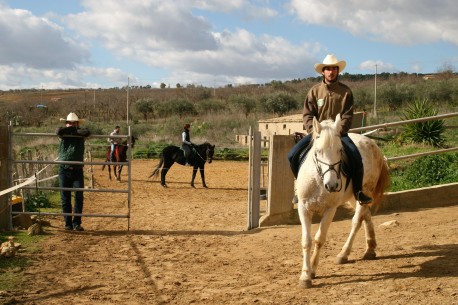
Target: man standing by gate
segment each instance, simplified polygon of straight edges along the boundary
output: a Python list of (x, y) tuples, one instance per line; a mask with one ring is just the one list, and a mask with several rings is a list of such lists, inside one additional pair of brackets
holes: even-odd
[[(60, 161), (77, 161), (84, 162), (85, 139), (90, 135), (90, 131), (85, 128), (80, 128), (79, 124), (85, 121), (79, 118), (74, 112), (68, 114), (67, 119), (59, 119), (65, 122), (65, 127), (58, 128), (56, 132), (60, 139), (58, 155)], [(84, 188), (84, 180), (83, 165), (77, 164), (61, 164), (59, 167), (59, 180), (61, 188)], [(65, 215), (64, 218), (66, 230), (85, 231), (81, 225), (81, 216), (77, 216)], [(62, 213), (72, 213), (71, 195), (71, 191), (67, 190), (61, 190)], [(74, 191), (74, 204), (73, 213), (77, 214), (81, 214), (83, 210), (83, 191)]]

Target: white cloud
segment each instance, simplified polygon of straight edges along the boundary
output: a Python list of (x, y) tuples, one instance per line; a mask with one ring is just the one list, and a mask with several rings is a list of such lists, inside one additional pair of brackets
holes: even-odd
[(190, 10), (171, 1), (139, 1), (125, 0), (121, 1), (97, 0), (97, 1), (84, 1), (87, 11), (79, 14), (69, 15), (66, 19), (69, 26), (84, 36), (101, 41), (108, 49), (120, 55), (135, 56), (138, 50), (190, 50), (194, 51), (212, 49), (216, 47), (211, 30), (211, 25), (201, 17), (191, 14)]
[(394, 65), (380, 61), (370, 60), (368, 60), (363, 62), (359, 65), (359, 69), (364, 71), (375, 73), (375, 69), (377, 68), (377, 73), (384, 73), (382, 72), (391, 73), (398, 72)]
[(234, 31), (216, 32), (208, 21), (192, 13), (192, 7), (198, 6), (215, 9), (219, 3), (223, 6), (218, 9), (227, 9), (252, 8), (252, 4), (241, 2), (231, 2), (232, 6), (224, 8), (223, 1), (210, 1), (203, 3), (196, 1), (186, 1), (178, 3), (178, 1), (158, 1), (142, 2), (127, 0), (114, 2), (110, 0), (86, 0), (84, 4), (87, 10), (83, 13), (69, 16), (68, 22), (71, 27), (80, 34), (102, 42), (106, 48), (118, 56), (137, 60), (155, 68), (179, 70), (176, 74), (187, 75), (200, 79), (209, 77), (214, 78), (243, 77), (247, 79), (289, 79), (303, 76), (309, 66), (309, 74), (313, 73), (311, 69), (317, 53), (320, 49), (320, 45), (295, 45), (280, 37), (264, 35), (257, 36), (242, 28)]
[(24, 10), (11, 9), (0, 4), (0, 34), (2, 47), (0, 47), (0, 65), (5, 64), (23, 64), (35, 68), (70, 68), (77, 64), (87, 62), (89, 53), (86, 47), (79, 44), (65, 34), (62, 28), (44, 18), (39, 18)]
[(374, 0), (355, 0), (351, 1), (331, 0), (324, 2), (309, 0), (291, 0), (289, 4), (290, 11), (305, 23), (335, 27), (348, 31), (357, 36), (367, 37), (373, 40), (387, 42), (400, 45), (411, 45), (442, 41), (458, 45), (458, 7), (455, 0), (444, 0), (439, 2), (431, 0), (387, 0), (382, 2)]
[(118, 84), (126, 83), (127, 74), (118, 69), (110, 68), (95, 68), (87, 66), (79, 66), (72, 69), (65, 70), (53, 69), (37, 69), (21, 64), (19, 65), (0, 65), (0, 90), (19, 89), (24, 88), (27, 83), (26, 88), (60, 89), (69, 88), (95, 88), (104, 87), (105, 84), (101, 84), (95, 81), (91, 82), (82, 80), (86, 78), (103, 79), (109, 83)]

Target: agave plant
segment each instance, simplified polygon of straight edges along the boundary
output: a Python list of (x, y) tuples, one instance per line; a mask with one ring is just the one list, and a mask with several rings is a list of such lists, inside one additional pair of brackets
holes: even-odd
[[(406, 125), (402, 133), (402, 137), (405, 141), (409, 141), (415, 143), (421, 143), (437, 147), (442, 147), (445, 141), (444, 135), (443, 134), (445, 130), (444, 120), (432, 120), (424, 122), (410, 124)], [(408, 120), (434, 116), (438, 114), (438, 110), (426, 99), (421, 100), (416, 100), (407, 107), (403, 114), (404, 119)]]

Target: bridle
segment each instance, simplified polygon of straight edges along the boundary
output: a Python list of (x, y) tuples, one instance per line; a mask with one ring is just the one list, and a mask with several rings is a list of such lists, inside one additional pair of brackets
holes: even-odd
[[(318, 173), (322, 181), (324, 180), (324, 175), (329, 172), (333, 170), (336, 174), (339, 181), (340, 179), (340, 185), (339, 189), (338, 189), (333, 192), (339, 192), (342, 188), (341, 174), (342, 162), (342, 151), (341, 153), (341, 157), (339, 161), (335, 163), (331, 164), (329, 164), (323, 161), (318, 159), (316, 150), (315, 149), (314, 156), (314, 162)], [(323, 172), (323, 170), (320, 164), (322, 164), (329, 167)]]
[(212, 160), (212, 156), (210, 154), (210, 147), (212, 146), (208, 145), (207, 146), (205, 153), (206, 151), (206, 156), (207, 158), (206, 159), (202, 157), (202, 156), (197, 149), (195, 150), (197, 155), (202, 159), (202, 161), (206, 162), (207, 160), (210, 163)]

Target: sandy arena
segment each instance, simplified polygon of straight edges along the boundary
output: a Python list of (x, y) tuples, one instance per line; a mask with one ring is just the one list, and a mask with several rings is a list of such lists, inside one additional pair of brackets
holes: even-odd
[[(128, 220), (121, 218), (83, 218), (84, 232), (65, 232), (62, 217), (51, 219), (52, 227), (46, 229), (50, 236), (43, 245), (43, 251), (32, 256), (33, 264), (23, 270), (25, 281), (21, 287), (0, 297), (2, 304), (142, 304), (391, 304), (458, 304), (458, 206), (380, 215), (374, 217), (378, 246), (378, 260), (360, 261), (364, 248), (363, 230), (359, 232), (349, 264), (337, 266), (333, 261), (343, 245), (351, 226), (350, 220), (333, 222), (312, 289), (299, 289), (298, 283), (302, 262), (300, 225), (268, 227), (247, 231), (247, 204), (248, 164), (244, 162), (230, 162), (216, 161), (205, 166), (208, 189), (203, 189), (199, 175), (196, 179), (196, 190), (189, 187), (192, 168), (174, 165), (167, 176), (168, 189), (162, 188), (159, 183), (148, 178), (158, 160), (134, 160), (132, 167), (133, 186), (130, 228), (127, 232)], [(86, 192), (84, 213), (127, 214), (127, 194), (97, 193)], [(107, 172), (97, 166), (94, 173), (96, 188), (127, 188), (125, 167), (122, 182), (109, 181)], [(379, 225), (395, 219), (400, 225), (386, 228)]]

